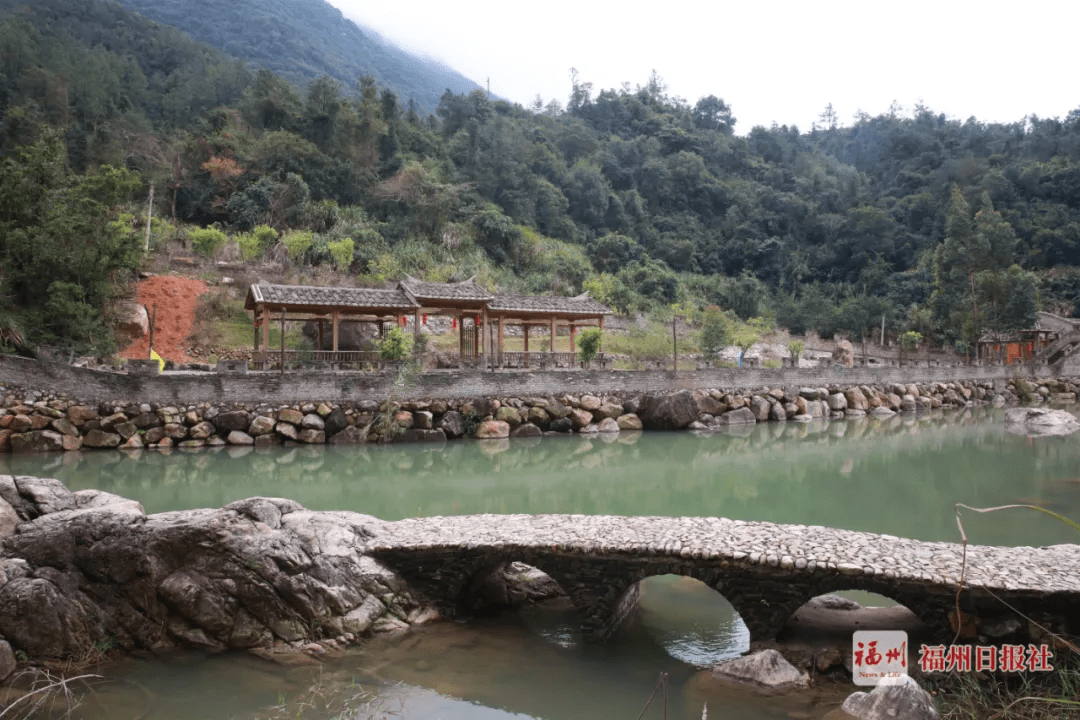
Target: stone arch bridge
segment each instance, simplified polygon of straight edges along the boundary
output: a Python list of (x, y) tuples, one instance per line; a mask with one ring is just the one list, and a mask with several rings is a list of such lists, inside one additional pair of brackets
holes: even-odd
[[(883, 595), (909, 608), (927, 627), (934, 642), (949, 643), (956, 636), (950, 616), (955, 614), (957, 582), (961, 575), (963, 546), (827, 528), (697, 517), (632, 517), (561, 515), (482, 515), (409, 519), (387, 524), (365, 551), (398, 572), (413, 589), (428, 597), (448, 619), (462, 615), (472, 583), (513, 560), (536, 567), (558, 582), (577, 609), (586, 639), (602, 642), (613, 634), (635, 604), (639, 580), (655, 575), (672, 574), (693, 577), (718, 591), (740, 614), (755, 642), (775, 638), (791, 615), (810, 598), (838, 590), (859, 589)], [(1059, 545), (1041, 548), (968, 546), (965, 578), (959, 600), (966, 630), (1018, 641), (1034, 640), (1018, 612), (1057, 632), (1080, 635), (1080, 545)]]

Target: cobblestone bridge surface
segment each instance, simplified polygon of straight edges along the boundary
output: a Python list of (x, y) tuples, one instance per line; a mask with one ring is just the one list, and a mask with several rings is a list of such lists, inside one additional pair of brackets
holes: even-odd
[[(638, 581), (653, 575), (672, 574), (693, 577), (714, 588), (732, 604), (750, 630), (752, 641), (773, 639), (798, 607), (813, 597), (838, 590), (861, 589), (889, 597), (916, 613), (937, 641), (949, 642), (956, 636), (949, 616), (955, 613), (957, 582), (961, 576), (963, 547), (957, 543), (935, 543), (839, 529), (710, 518), (628, 517), (565, 515), (483, 515), (408, 519), (388, 524), (365, 550), (401, 574), (414, 589), (426, 595), (449, 618), (461, 614), (474, 584), (508, 562), (519, 561), (536, 567), (558, 582), (577, 608), (585, 637), (598, 642), (610, 637), (636, 602)], [(1080, 545), (1060, 545), (1040, 548), (969, 546), (960, 606), (967, 626), (993, 637), (1028, 635), (1029, 626), (1001, 601), (1049, 628), (1071, 634), (1080, 634)]]

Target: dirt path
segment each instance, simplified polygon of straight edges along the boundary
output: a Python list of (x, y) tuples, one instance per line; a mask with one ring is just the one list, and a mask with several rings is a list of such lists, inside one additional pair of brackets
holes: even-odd
[[(193, 330), (197, 297), (207, 291), (207, 285), (200, 280), (171, 276), (154, 276), (139, 283), (136, 301), (145, 305), (149, 315), (153, 317), (156, 305), (155, 349), (161, 357), (178, 363), (190, 361), (182, 348), (187, 344), (186, 340)], [(131, 359), (149, 357), (149, 337), (145, 335), (120, 352), (123, 357)]]

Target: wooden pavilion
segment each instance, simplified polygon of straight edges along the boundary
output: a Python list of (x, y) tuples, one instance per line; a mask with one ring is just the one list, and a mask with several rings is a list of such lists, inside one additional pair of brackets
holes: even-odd
[[(244, 308), (254, 313), (254, 369), (267, 369), (275, 360), (280, 369), (300, 363), (328, 363), (333, 367), (378, 367), (381, 363), (377, 352), (369, 350), (339, 350), (339, 330), (342, 322), (365, 322), (374, 324), (381, 338), (389, 322), (407, 327), (411, 318), (414, 337), (418, 337), (429, 315), (450, 316), (458, 332), (457, 366), (478, 365), (485, 367), (573, 367), (578, 363), (574, 337), (579, 327), (594, 326), (602, 328), (610, 309), (585, 294), (570, 298), (500, 294), (492, 294), (472, 279), (454, 283), (433, 283), (407, 276), (391, 289), (271, 285), (266, 282), (250, 285)], [(290, 351), (285, 348), (285, 323), (292, 321), (315, 322), (318, 326), (318, 351)], [(506, 327), (521, 326), (524, 344), (524, 351), (504, 352)], [(547, 329), (547, 351), (530, 350), (530, 327)], [(269, 348), (269, 323), (281, 322), (281, 347)], [(560, 327), (568, 327), (568, 346), (565, 352), (557, 352), (556, 339)], [(322, 350), (326, 331), (331, 335), (331, 350)], [(605, 360), (602, 352), (597, 359), (603, 367)]]

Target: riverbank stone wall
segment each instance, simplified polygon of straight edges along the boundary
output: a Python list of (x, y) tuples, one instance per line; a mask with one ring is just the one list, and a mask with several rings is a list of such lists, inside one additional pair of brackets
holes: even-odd
[(234, 403), (206, 401), (182, 404), (117, 399), (95, 403), (45, 387), (0, 382), (0, 452), (34, 452), (88, 449), (195, 448), (231, 445), (260, 447), (294, 444), (358, 444), (372, 442), (442, 442), (462, 437), (485, 439), (539, 436), (550, 433), (611, 434), (650, 430), (692, 430), (706, 432), (765, 422), (808, 422), (866, 417), (885, 420), (899, 413), (926, 414), (937, 410), (991, 404), (1076, 402), (1080, 380), (1065, 378), (1008, 379), (813, 386), (710, 387), (661, 392), (641, 392), (631, 388), (609, 393), (506, 394), (498, 396), (400, 399), (372, 398), (345, 401), (319, 400), (282, 404), (261, 401)]

